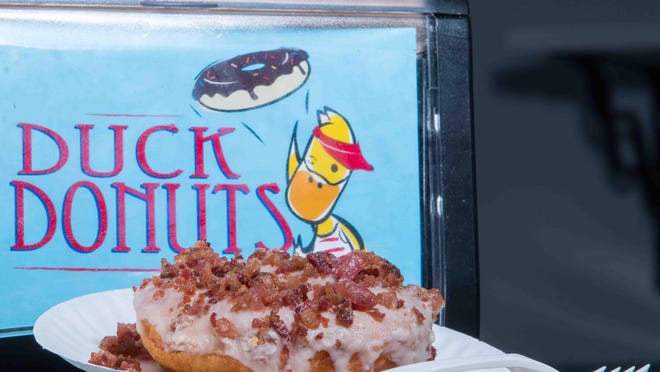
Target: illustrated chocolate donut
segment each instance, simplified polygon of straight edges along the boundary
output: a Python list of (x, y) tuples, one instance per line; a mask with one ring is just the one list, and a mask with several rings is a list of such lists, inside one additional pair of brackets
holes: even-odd
[(206, 107), (213, 110), (224, 111), (239, 111), (255, 108), (271, 103), (287, 96), (303, 85), (309, 76), (310, 68), (308, 61), (308, 54), (303, 50), (291, 48), (282, 48), (268, 51), (262, 51), (241, 55), (213, 64), (201, 71), (197, 77), (193, 92), (193, 97)]

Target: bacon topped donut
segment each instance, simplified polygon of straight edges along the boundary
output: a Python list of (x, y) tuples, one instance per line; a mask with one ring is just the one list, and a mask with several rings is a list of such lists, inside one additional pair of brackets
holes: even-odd
[(356, 251), (339, 258), (323, 252), (309, 254), (305, 257), (291, 256), (287, 252), (258, 249), (247, 260), (239, 257), (229, 260), (218, 256), (204, 241), (176, 256), (173, 265), (163, 260), (161, 274), (146, 280), (135, 290), (134, 302), (137, 318), (137, 328), (147, 349), (157, 362), (167, 368), (177, 371), (377, 371), (434, 358), (432, 325), (444, 302), (437, 290), (429, 290), (413, 285), (403, 286), (400, 272), (394, 265), (372, 253)]
[(309, 75), (310, 67), (308, 61), (308, 55), (304, 50), (289, 48), (282, 48), (274, 50), (256, 52), (237, 56), (214, 64), (206, 68), (197, 76), (193, 93), (193, 97), (206, 107), (214, 110), (225, 111), (240, 111), (262, 106), (280, 99), (290, 94), (303, 85)]

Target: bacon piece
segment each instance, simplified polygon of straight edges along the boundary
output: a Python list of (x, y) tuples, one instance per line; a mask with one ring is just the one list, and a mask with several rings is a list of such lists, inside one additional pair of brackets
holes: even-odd
[(209, 310), (206, 301), (206, 296), (200, 295), (191, 303), (193, 304), (188, 304), (184, 306), (183, 312), (188, 315), (192, 316), (196, 316), (206, 314), (205, 310)]
[(291, 332), (289, 332), (289, 334), (287, 338), (287, 340), (290, 344), (294, 344), (296, 343), (298, 339), (303, 338), (307, 335), (308, 329), (304, 326), (298, 322), (294, 322), (292, 326)]
[(223, 317), (217, 319), (217, 315), (214, 311), (210, 318), (210, 322), (216, 333), (219, 337), (224, 338), (234, 339), (238, 334), (237, 330), (235, 326), (232, 321), (228, 319)]
[(329, 283), (326, 283), (324, 287), (324, 296), (330, 304), (334, 305), (338, 305), (342, 300), (342, 298), (335, 290), (333, 285)]
[(439, 293), (439, 290), (436, 288), (434, 288), (427, 291), (430, 293), (430, 300), (433, 311), (433, 317), (436, 318), (445, 302), (443, 298)]
[(289, 359), (289, 351), (286, 345), (285, 344), (282, 349), (279, 356), (279, 368), (280, 370), (284, 370), (284, 368), (286, 365)]
[(176, 277), (177, 273), (177, 271), (174, 265), (170, 264), (165, 258), (161, 258), (161, 268), (160, 277), (166, 279), (168, 279)]
[(274, 311), (270, 314), (269, 320), (271, 326), (281, 337), (286, 338), (289, 336), (290, 332), (286, 325), (280, 318), (278, 314)]
[(141, 367), (139, 361), (133, 359), (129, 357), (122, 355), (115, 355), (106, 351), (102, 350), (98, 352), (92, 352), (90, 356), (89, 363), (101, 366), (119, 370), (123, 370), (131, 372), (141, 372)]
[(319, 316), (315, 310), (311, 309), (307, 309), (297, 314), (297, 317), (302, 324), (306, 327), (310, 329), (315, 329), (319, 327), (320, 323)]
[(265, 309), (266, 305), (264, 302), (264, 298), (269, 298), (268, 293), (268, 288), (263, 285), (257, 285), (259, 286), (254, 286), (248, 289), (249, 299), (248, 306), (251, 310), (256, 311), (260, 311)]
[(352, 303), (352, 308), (356, 310), (363, 311), (368, 310), (374, 306), (376, 302), (376, 295), (373, 293), (366, 287), (361, 284), (350, 281), (343, 280), (336, 283), (334, 287), (336, 291), (344, 297), (349, 299)]
[(397, 306), (396, 305), (398, 299), (396, 293), (389, 291), (383, 291), (385, 292), (381, 292), (376, 295), (376, 303), (381, 305), (388, 309), (393, 309)]
[(317, 371), (326, 372), (335, 371), (334, 363), (330, 354), (326, 351), (317, 351), (314, 355), (310, 360), (310, 370)]
[(417, 307), (414, 307), (413, 306), (412, 311), (416, 318), (418, 324), (422, 324), (425, 319), (425, 317)]
[(262, 319), (258, 318), (255, 318), (252, 320), (251, 327), (257, 329), (263, 328), (265, 323)]
[(178, 254), (174, 258), (175, 264), (184, 266), (193, 267), (195, 266), (197, 260), (206, 259), (210, 255), (214, 253), (212, 249), (208, 243), (202, 241), (198, 241), (192, 248), (184, 250)]
[(102, 339), (99, 346), (101, 351), (91, 353), (89, 362), (93, 364), (116, 369), (138, 372), (141, 370), (140, 364), (140, 360), (151, 360), (151, 357), (143, 345), (140, 337), (136, 330), (135, 324), (117, 323), (117, 328), (116, 335), (112, 336), (107, 336)]
[(306, 256), (308, 261), (319, 273), (324, 274), (331, 274), (334, 268), (338, 262), (338, 258), (334, 255), (330, 253), (326, 252), (317, 252), (315, 253), (311, 253)]
[(373, 308), (365, 312), (369, 315), (375, 320), (379, 322), (382, 322), (386, 315), (375, 308)]
[(301, 304), (307, 300), (307, 294), (311, 289), (309, 284), (304, 283), (300, 285), (296, 288), (292, 290), (288, 290), (284, 292), (282, 297), (280, 301), (282, 305), (287, 306), (297, 306)]
[(124, 360), (120, 360), (119, 365), (116, 369), (123, 370), (130, 372), (141, 372), (141, 366), (139, 361), (132, 359), (128, 359)]
[(100, 344), (100, 348), (113, 354), (130, 356), (135, 357), (145, 357), (149, 355), (142, 345), (141, 340), (134, 323), (117, 323), (116, 334), (115, 336), (107, 336), (103, 338)]
[(165, 293), (165, 291), (161, 288), (160, 288), (155, 291), (154, 292), (152, 296), (153, 300), (157, 300), (164, 297)]
[(361, 253), (357, 252), (351, 252), (340, 258), (333, 270), (333, 272), (338, 279), (352, 279), (364, 268), (365, 262), (363, 258)]
[(436, 360), (435, 359), (437, 355), (437, 351), (436, 349), (433, 345), (429, 345), (428, 347), (430, 355), (428, 361)]
[(278, 268), (283, 261), (287, 260), (291, 257), (288, 252), (284, 251), (276, 250), (269, 250), (265, 256), (262, 260), (262, 263), (266, 265), (271, 265)]
[(259, 274), (260, 267), (260, 263), (255, 260), (248, 260), (243, 263), (243, 264), (239, 271), (241, 275), (249, 280), (249, 279), (254, 277)]
[(341, 303), (335, 306), (334, 311), (336, 315), (336, 320), (339, 325), (346, 327), (350, 327), (353, 321), (353, 314), (350, 301), (344, 298)]
[(260, 261), (267, 255), (269, 249), (261, 247), (257, 247), (253, 253), (248, 259), (248, 260), (252, 259), (256, 259)]
[[(289, 258), (281, 260), (279, 263), (277, 271), (279, 273), (289, 273), (301, 270), (304, 268), (307, 261), (306, 259), (300, 256), (294, 256)], [(288, 257), (288, 252), (287, 255)]]

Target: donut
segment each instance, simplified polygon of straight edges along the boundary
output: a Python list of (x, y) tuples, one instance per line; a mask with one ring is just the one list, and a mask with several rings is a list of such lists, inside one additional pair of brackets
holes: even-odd
[(308, 54), (303, 50), (291, 48), (282, 48), (268, 51), (262, 51), (241, 55), (215, 63), (204, 69), (198, 74), (193, 91), (193, 98), (209, 109), (220, 111), (242, 111), (266, 105), (288, 96), (304, 84), (309, 75), (310, 69), (308, 61)]
[[(171, 371), (222, 372), (249, 372), (254, 371), (237, 360), (228, 356), (216, 354), (195, 355), (188, 353), (176, 351), (168, 352), (164, 351), (161, 338), (148, 321), (144, 321), (142, 327), (144, 334), (142, 338), (145, 346), (149, 351), (155, 360), (158, 360), (160, 365)], [(329, 353), (321, 351), (315, 353), (309, 361), (309, 370), (315, 372), (332, 372), (336, 370), (334, 366)], [(374, 362), (374, 371), (382, 371), (398, 366), (382, 354)], [(358, 353), (354, 353), (350, 358), (347, 371), (364, 371)]]
[(340, 258), (325, 252), (312, 253), (305, 256), (291, 256), (284, 251), (257, 249), (249, 258), (236, 257), (230, 260), (219, 256), (203, 241), (175, 256), (174, 264), (163, 260), (160, 274), (144, 280), (134, 293), (136, 327), (144, 346), (158, 363), (172, 371), (305, 371), (322, 372), (345, 371), (376, 371), (433, 359), (435, 354), (432, 326), (444, 302), (437, 289), (429, 290), (413, 285), (404, 285), (400, 272), (393, 264), (371, 252), (355, 251)]

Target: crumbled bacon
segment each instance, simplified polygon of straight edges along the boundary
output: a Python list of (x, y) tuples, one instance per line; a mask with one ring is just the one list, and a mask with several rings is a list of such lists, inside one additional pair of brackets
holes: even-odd
[(170, 264), (166, 259), (162, 258), (161, 261), (161, 268), (160, 277), (166, 279), (168, 279), (176, 277), (177, 273), (177, 271), (174, 265)]
[(337, 257), (330, 253), (326, 252), (318, 252), (316, 253), (311, 253), (306, 256), (308, 261), (319, 273), (324, 274), (331, 274), (338, 261)]
[[(212, 305), (222, 301), (228, 302), (232, 312), (249, 311), (258, 313), (271, 308), (271, 314), (263, 318), (253, 318), (252, 327), (258, 329), (257, 342), (270, 342), (268, 334), (270, 328), (289, 344), (294, 343), (311, 329), (325, 328), (329, 326), (328, 312), (332, 312), (337, 323), (348, 328), (353, 323), (354, 311), (364, 312), (377, 321), (383, 321), (385, 315), (381, 309), (401, 309), (405, 304), (398, 294), (402, 287), (403, 279), (397, 267), (371, 252), (353, 251), (339, 259), (330, 253), (310, 253), (304, 257), (291, 255), (284, 251), (259, 248), (247, 259), (237, 256), (230, 260), (219, 256), (206, 242), (199, 242), (193, 247), (185, 250), (176, 256), (173, 263), (162, 260), (160, 275), (145, 280), (139, 288), (151, 284), (155, 287), (154, 298), (161, 298), (165, 290), (175, 290), (183, 294), (177, 310), (187, 318), (208, 314)], [(232, 322), (213, 313), (211, 317), (211, 324), (220, 337), (235, 338), (236, 327)], [(429, 303), (436, 317), (444, 301), (437, 291), (419, 289), (416, 294), (424, 301)], [(294, 321), (289, 325), (279, 318), (278, 312), (283, 306), (295, 310)], [(418, 320), (422, 312), (413, 310)]]
[(257, 329), (258, 329), (263, 327), (265, 322), (261, 319), (259, 318), (255, 318), (252, 320), (251, 327)]
[(412, 311), (415, 316), (417, 320), (418, 324), (422, 324), (425, 319), (425, 317), (417, 307), (413, 307), (412, 310)]
[(148, 355), (142, 344), (139, 334), (137, 332), (135, 324), (129, 323), (117, 323), (116, 334), (115, 336), (107, 336), (102, 339), (100, 344), (100, 348), (113, 354), (130, 356), (133, 357), (147, 357)]
[(376, 295), (376, 303), (381, 305), (388, 309), (394, 309), (397, 303), (398, 298), (397, 297), (396, 293), (390, 292), (381, 292)]
[(116, 335), (104, 337), (99, 344), (100, 351), (91, 353), (89, 362), (93, 364), (121, 370), (134, 371), (140, 371), (140, 360), (146, 361), (152, 359), (143, 346), (141, 339), (134, 324), (117, 323)]
[(264, 299), (269, 297), (267, 296), (268, 290), (264, 285), (256, 285), (249, 288), (248, 291), (250, 295), (250, 300), (248, 304), (248, 308), (254, 311), (260, 311), (265, 309), (266, 305)]
[(304, 257), (298, 256), (294, 256), (284, 260), (280, 261), (277, 271), (279, 273), (289, 273), (298, 271), (303, 270), (307, 261)]
[(331, 283), (326, 283), (324, 287), (324, 292), (323, 294), (329, 303), (333, 305), (337, 305), (341, 302), (342, 298), (336, 292)]
[(103, 350), (97, 352), (92, 352), (90, 358), (89, 363), (101, 366), (119, 370), (123, 370), (131, 372), (141, 372), (141, 367), (139, 361), (134, 360), (133, 358), (121, 355), (116, 355)]
[(281, 351), (279, 357), (279, 369), (282, 370), (283, 370), (287, 363), (289, 358), (289, 351), (287, 347), (285, 346), (284, 346)]
[(433, 288), (433, 289), (428, 290), (431, 294), (431, 298), (430, 300), (431, 304), (434, 314), (438, 314), (440, 310), (443, 306), (445, 302), (444, 301), (443, 297), (439, 294), (439, 290), (437, 288)]
[(192, 316), (196, 316), (205, 314), (208, 312), (209, 308), (206, 297), (202, 296), (198, 296), (192, 304), (186, 304), (184, 307), (183, 312), (188, 315)]
[(343, 256), (334, 267), (333, 271), (335, 275), (338, 279), (353, 279), (364, 267), (365, 261), (362, 256), (363, 255), (352, 253), (354, 254), (348, 254)]
[(365, 312), (369, 315), (375, 320), (379, 322), (383, 321), (384, 317), (385, 319), (385, 314), (381, 312), (378, 309), (374, 308), (373, 308)]
[(433, 345), (429, 345), (429, 352), (430, 356), (428, 360), (429, 361), (435, 360), (437, 355), (437, 351), (435, 347)]
[(350, 327), (353, 321), (353, 314), (351, 306), (350, 300), (344, 299), (342, 302), (335, 306), (334, 310), (336, 315), (336, 319), (337, 323), (345, 327)]
[(308, 330), (305, 326), (298, 322), (294, 322), (292, 325), (292, 328), (288, 335), (287, 340), (290, 344), (294, 344), (296, 343), (298, 339), (303, 338), (307, 335)]
[(349, 299), (351, 301), (353, 309), (362, 311), (366, 311), (372, 308), (376, 302), (376, 296), (367, 288), (361, 284), (350, 281), (340, 280), (335, 285), (335, 290), (344, 297)]
[(234, 339), (238, 335), (238, 331), (232, 321), (228, 319), (223, 317), (217, 318), (217, 315), (214, 311), (211, 315), (210, 320), (211, 326), (215, 329), (216, 333), (219, 337), (224, 338)]
[(315, 329), (319, 327), (320, 321), (319, 316), (315, 310), (310, 308), (301, 312), (297, 314), (297, 317), (304, 326), (310, 329)]
[(159, 290), (154, 291), (153, 296), (152, 295), (153, 300), (157, 300), (164, 297), (165, 293), (166, 292), (162, 289), (157, 289)]
[(307, 298), (307, 293), (311, 290), (311, 286), (308, 284), (301, 284), (296, 288), (292, 290), (288, 290), (284, 292), (280, 302), (285, 306), (290, 306), (294, 307), (299, 305), (303, 303)]
[(274, 311), (272, 311), (269, 318), (270, 324), (270, 325), (281, 337), (286, 338), (289, 336), (290, 332), (286, 326), (286, 325), (280, 318), (278, 314)]

